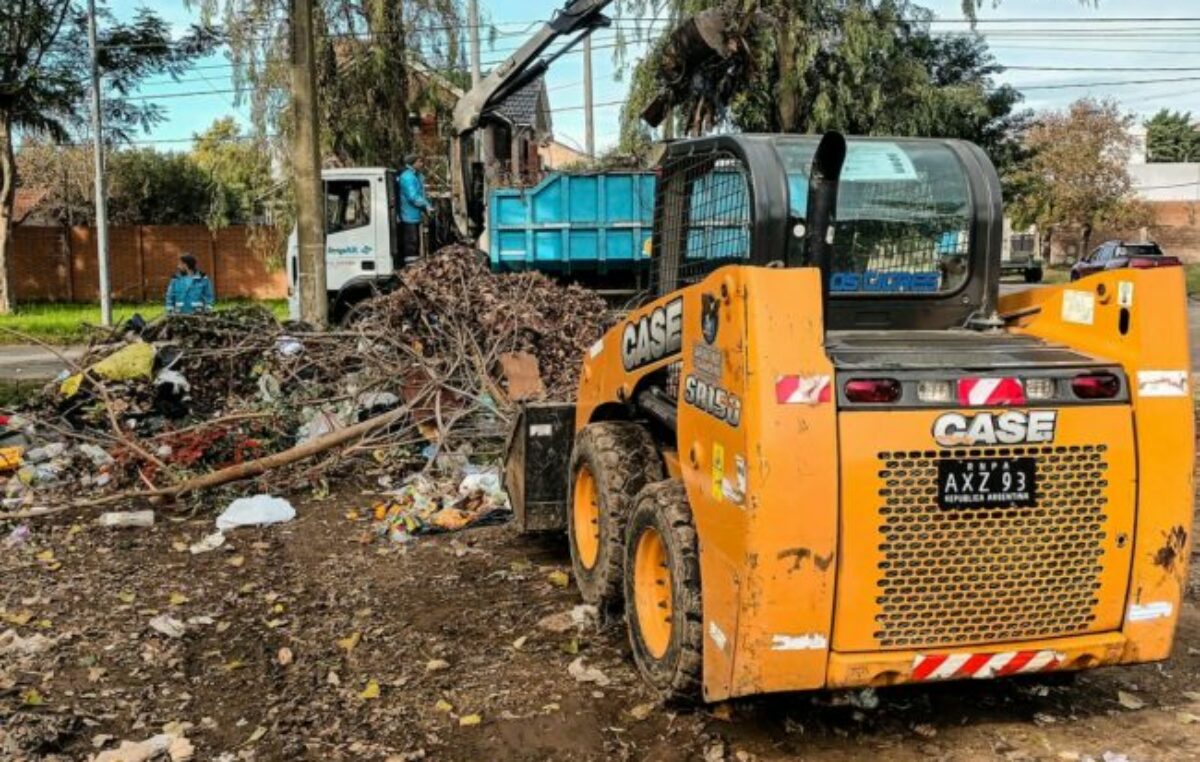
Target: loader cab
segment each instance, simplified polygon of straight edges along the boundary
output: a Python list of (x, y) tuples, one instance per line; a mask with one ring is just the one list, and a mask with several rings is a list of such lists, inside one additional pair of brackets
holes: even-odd
[[(349, 306), (372, 293), (392, 277), (399, 254), (400, 241), (398, 227), (395, 170), (383, 168), (324, 169), (322, 176), (325, 217), (326, 276), (331, 318), (336, 319)], [(290, 314), (293, 319), (299, 319), (297, 232), (293, 229), (288, 242), (287, 270)]]
[[(998, 289), (1002, 235), (1000, 182), (989, 160), (977, 146), (958, 140), (894, 138), (844, 138), (833, 136), (722, 136), (673, 144), (667, 149), (660, 166), (660, 191), (656, 204), (653, 273), (659, 295), (700, 279), (719, 266), (730, 264), (789, 267), (819, 266), (826, 270), (826, 329), (831, 330), (930, 330), (993, 325)], [(839, 160), (818, 179), (812, 176), (819, 159), (830, 165), (829, 153)]]

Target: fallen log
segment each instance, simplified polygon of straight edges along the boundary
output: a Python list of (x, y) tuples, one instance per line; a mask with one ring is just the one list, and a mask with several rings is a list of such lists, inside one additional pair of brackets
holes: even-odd
[(275, 454), (231, 466), (184, 481), (176, 485), (152, 490), (128, 491), (92, 500), (76, 502), (53, 508), (36, 508), (21, 512), (0, 514), (0, 521), (37, 518), (71, 510), (105, 506), (128, 499), (149, 499), (153, 501), (178, 498), (188, 494), (257, 476), (271, 470), (297, 462), (349, 443), (394, 423), (407, 415), (409, 411), (408, 406), (402, 406), (351, 426), (334, 431)]

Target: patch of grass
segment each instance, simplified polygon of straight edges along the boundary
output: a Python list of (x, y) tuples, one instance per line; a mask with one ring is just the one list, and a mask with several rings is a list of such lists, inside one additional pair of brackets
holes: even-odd
[[(98, 326), (100, 321), (100, 309), (98, 304), (43, 303), (37, 304), (19, 305), (11, 315), (0, 315), (0, 327), (32, 336), (42, 341), (53, 344), (69, 344), (87, 340), (87, 325)], [(113, 306), (114, 322), (120, 322), (138, 313), (148, 321), (159, 316), (165, 311), (162, 303), (118, 303)], [(224, 300), (217, 303), (216, 310), (252, 304), (258, 304), (269, 309), (281, 320), (287, 317), (287, 300)], [(0, 344), (24, 343), (21, 338), (5, 331), (0, 331)]]
[(1186, 290), (1189, 295), (1200, 293), (1200, 264), (1184, 264), (1186, 283)]

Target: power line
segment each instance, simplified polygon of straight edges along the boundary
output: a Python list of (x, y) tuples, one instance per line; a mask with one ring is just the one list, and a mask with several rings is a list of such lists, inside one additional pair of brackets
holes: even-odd
[(1140, 72), (1166, 72), (1170, 71), (1187, 72), (1200, 71), (1200, 67), (1109, 67), (1105, 66), (1089, 67), (1057, 66), (1031, 66), (998, 64), (1008, 71), (1059, 71), (1066, 72), (1070, 71), (1079, 72), (1101, 71)]
[(1162, 78), (1158, 79), (1113, 81), (1082, 83), (1067, 83), (1044, 85), (1011, 85), (1016, 89), (1022, 91), (1047, 90), (1080, 88), (1126, 86), (1130, 85), (1159, 84), (1200, 81), (1200, 76), (1194, 77)]

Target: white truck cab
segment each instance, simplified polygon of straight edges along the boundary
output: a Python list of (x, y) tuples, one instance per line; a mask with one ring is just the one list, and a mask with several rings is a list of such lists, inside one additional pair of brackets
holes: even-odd
[[(337, 320), (353, 304), (377, 290), (391, 278), (398, 267), (401, 254), (398, 226), (396, 172), (392, 169), (373, 167), (323, 169), (326, 234), (326, 272), (330, 319)], [(298, 267), (298, 249), (297, 234), (294, 227), (289, 237), (286, 259), (290, 318), (299, 320)]]

